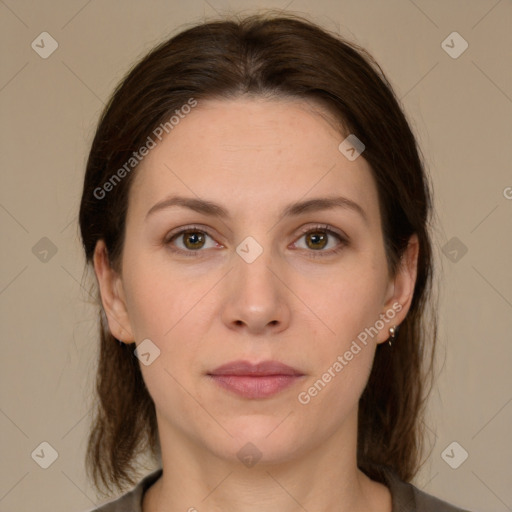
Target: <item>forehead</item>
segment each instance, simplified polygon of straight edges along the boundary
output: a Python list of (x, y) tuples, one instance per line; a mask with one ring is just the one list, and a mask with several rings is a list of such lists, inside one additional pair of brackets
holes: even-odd
[(147, 155), (138, 167), (130, 195), (130, 209), (141, 215), (156, 202), (172, 193), (196, 196), (229, 205), (236, 213), (249, 207), (264, 207), (269, 213), (274, 206), (294, 201), (301, 197), (324, 195), (333, 193), (342, 194), (364, 205), (365, 209), (378, 215), (377, 195), (370, 167), (362, 156), (351, 162), (337, 148), (345, 137), (337, 128), (335, 120), (320, 104), (305, 100), (284, 98), (272, 99), (242, 97), (235, 99), (198, 101), (198, 105), (180, 120)]

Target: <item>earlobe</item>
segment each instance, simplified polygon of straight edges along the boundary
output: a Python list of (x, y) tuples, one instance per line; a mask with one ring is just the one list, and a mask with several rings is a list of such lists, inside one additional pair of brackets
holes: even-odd
[(410, 238), (407, 247), (403, 253), (399, 267), (389, 286), (392, 291), (385, 304), (384, 314), (389, 321), (379, 335), (377, 343), (381, 343), (390, 339), (391, 334), (389, 328), (396, 328), (403, 322), (409, 310), (413, 298), (416, 281), (419, 250), (419, 243), (417, 235), (413, 234)]
[(121, 278), (112, 268), (109, 261), (107, 249), (103, 240), (99, 239), (96, 245), (93, 258), (94, 268), (100, 291), (101, 298), (104, 310), (107, 318), (110, 331), (115, 338), (126, 343), (131, 343), (135, 341), (127, 312)]

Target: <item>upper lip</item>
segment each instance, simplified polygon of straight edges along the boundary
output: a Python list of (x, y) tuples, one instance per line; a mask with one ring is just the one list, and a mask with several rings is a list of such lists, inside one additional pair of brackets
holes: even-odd
[(250, 376), (261, 376), (280, 375), (299, 376), (304, 374), (298, 370), (278, 361), (273, 361), (271, 360), (258, 363), (253, 363), (243, 360), (237, 360), (225, 364), (218, 367), (209, 373), (209, 375), (227, 375)]

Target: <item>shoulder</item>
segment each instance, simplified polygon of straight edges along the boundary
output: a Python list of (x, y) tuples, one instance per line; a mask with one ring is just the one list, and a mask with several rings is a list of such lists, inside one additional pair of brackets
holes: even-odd
[(392, 512), (471, 512), (465, 509), (462, 509), (439, 499), (422, 491), (410, 483), (402, 481), (394, 470), (388, 467), (381, 467), (382, 478), (386, 484), (390, 489), (393, 505)]
[[(381, 473), (383, 482), (389, 487), (392, 496), (393, 512), (471, 512), (467, 510), (459, 508), (424, 492), (420, 490), (410, 483), (405, 482), (400, 479), (394, 470), (388, 467), (381, 467)], [(162, 475), (162, 469), (158, 469), (144, 478), (129, 492), (96, 508), (89, 510), (85, 512), (142, 512), (142, 499), (146, 490)]]
[(92, 509), (87, 510), (86, 512), (142, 512), (142, 499), (146, 490), (162, 475), (162, 469), (159, 469), (143, 478), (133, 489), (119, 497)]
[(417, 512), (428, 512), (432, 511), (441, 512), (471, 512), (469, 511), (455, 506), (448, 503), (417, 489), (417, 488), (412, 485), (416, 503), (416, 507)]

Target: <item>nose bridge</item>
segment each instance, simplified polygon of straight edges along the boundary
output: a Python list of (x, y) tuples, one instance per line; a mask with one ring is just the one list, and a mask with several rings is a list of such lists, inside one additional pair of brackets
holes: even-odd
[(261, 331), (271, 326), (285, 328), (289, 320), (289, 309), (284, 285), (273, 273), (279, 274), (280, 263), (276, 257), (270, 245), (270, 236), (259, 235), (261, 242), (251, 236), (247, 237), (239, 243), (233, 256), (234, 260), (234, 266), (233, 271), (229, 273), (229, 290), (223, 314), (224, 320), (230, 327), (245, 325), (248, 330), (255, 332)]
[[(279, 293), (276, 288), (279, 284), (273, 275), (274, 269), (278, 263), (274, 257), (272, 248), (270, 244), (270, 237), (263, 238), (260, 234), (259, 239), (261, 243), (252, 236), (248, 236), (236, 246), (235, 269), (233, 278), (237, 280), (241, 292), (243, 288), (247, 288), (250, 293), (254, 294), (256, 293), (261, 294), (261, 301), (265, 295), (267, 300), (272, 297)], [(252, 299), (257, 299), (254, 295)]]

